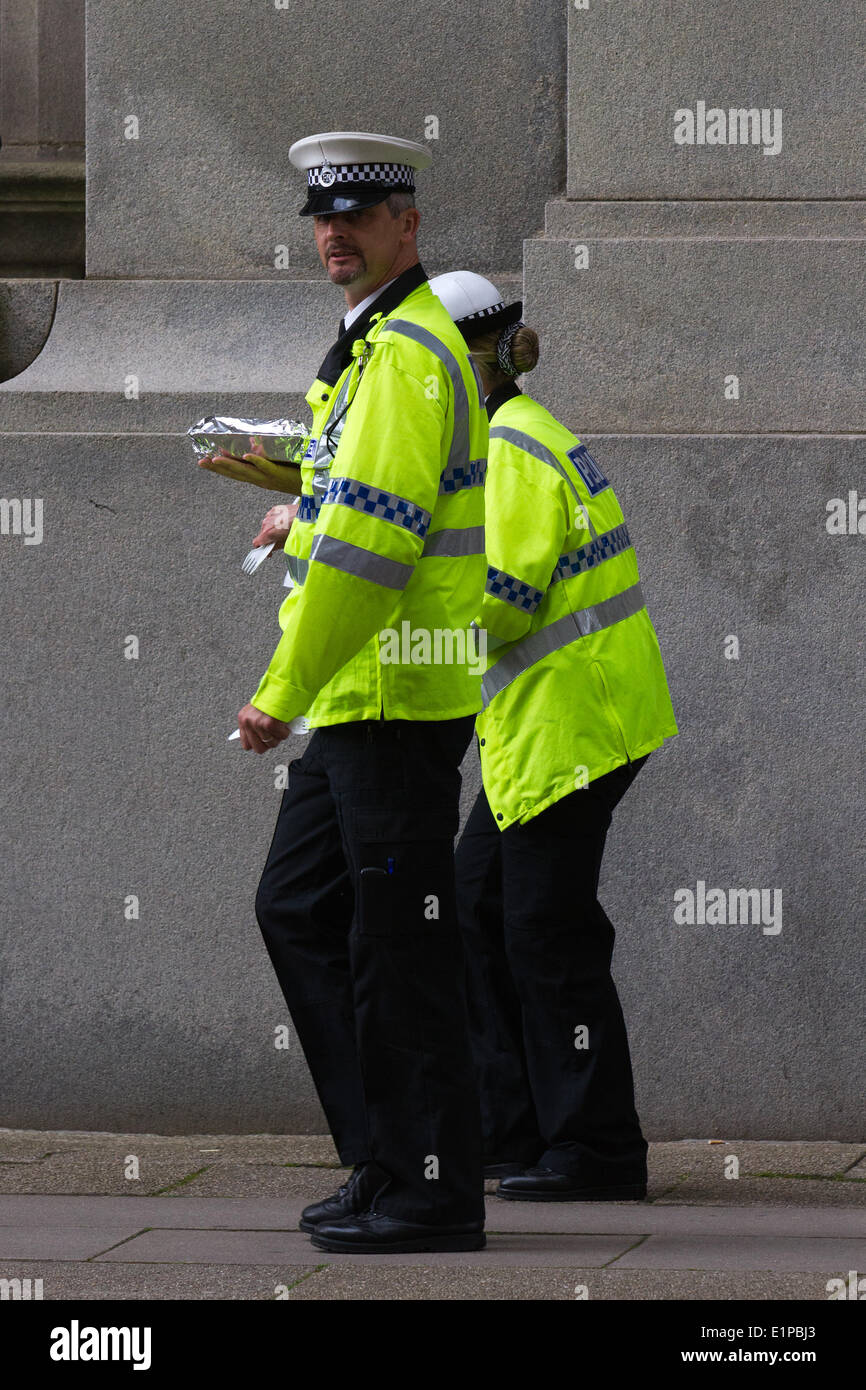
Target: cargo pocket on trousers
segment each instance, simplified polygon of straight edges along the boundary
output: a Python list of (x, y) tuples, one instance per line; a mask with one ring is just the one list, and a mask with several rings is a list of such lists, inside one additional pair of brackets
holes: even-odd
[(359, 871), (358, 929), (364, 937), (381, 937), (441, 931), (443, 925), (452, 926), (454, 922), (453, 817), (451, 813), (431, 812), (423, 817), (423, 824), (416, 814), (364, 809), (355, 812), (351, 818)]

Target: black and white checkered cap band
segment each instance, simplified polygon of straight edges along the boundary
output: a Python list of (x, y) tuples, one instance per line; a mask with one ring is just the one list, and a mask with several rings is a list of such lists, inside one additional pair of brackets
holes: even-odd
[(364, 163), (362, 164), (341, 164), (316, 166), (308, 170), (308, 184), (310, 188), (330, 189), (336, 183), (376, 183), (386, 185), (401, 185), (408, 190), (415, 190), (414, 176), (415, 170), (410, 166), (391, 163)]
[(500, 301), (494, 305), (472, 313), (462, 317), (458, 321), (461, 326), (491, 316), (505, 309), (504, 301)]

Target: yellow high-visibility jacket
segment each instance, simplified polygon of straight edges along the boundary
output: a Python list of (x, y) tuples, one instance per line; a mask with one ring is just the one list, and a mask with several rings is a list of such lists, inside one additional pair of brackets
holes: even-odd
[[(284, 550), (295, 586), (280, 608), (281, 639), (251, 703), (281, 721), (305, 714), (313, 726), (368, 719), (449, 719), (477, 712), (481, 707), (480, 668), (467, 637), (482, 600), (487, 566), (484, 541), (484, 496), (488, 427), (480, 376), (450, 315), (424, 279), (388, 314), (375, 314), (364, 339), (354, 343), (352, 361), (333, 386), (318, 378), (305, 396), (313, 412), (312, 438), (302, 468), (302, 498)], [(436, 661), (436, 633), (462, 634), (464, 658), (457, 637), (441, 637)], [(398, 635), (401, 659), (395, 659), (393, 632)]]
[(484, 707), (476, 722), (484, 788), (499, 828), (528, 821), (562, 797), (619, 766), (659, 747), (677, 728), (657, 637), (643, 599), (635, 554), (615, 492), (584, 445), (537, 402), (513, 387), (492, 414), (486, 488), (487, 584), (477, 623), (487, 631), (488, 667), (482, 683)]

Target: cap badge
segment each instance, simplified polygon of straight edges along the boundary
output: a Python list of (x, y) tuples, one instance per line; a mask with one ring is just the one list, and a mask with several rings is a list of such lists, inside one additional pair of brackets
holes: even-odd
[(329, 161), (325, 160), (319, 174), (319, 182), (321, 187), (329, 187), (333, 185), (336, 180), (336, 173), (334, 167)]

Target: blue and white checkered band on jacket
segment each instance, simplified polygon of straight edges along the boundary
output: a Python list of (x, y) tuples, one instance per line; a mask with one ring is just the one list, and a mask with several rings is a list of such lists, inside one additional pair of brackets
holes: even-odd
[(335, 183), (344, 184), (373, 183), (385, 185), (393, 185), (409, 191), (415, 191), (414, 169), (410, 166), (393, 163), (380, 163), (341, 164), (316, 166), (308, 170), (308, 184), (310, 188), (332, 189)]

